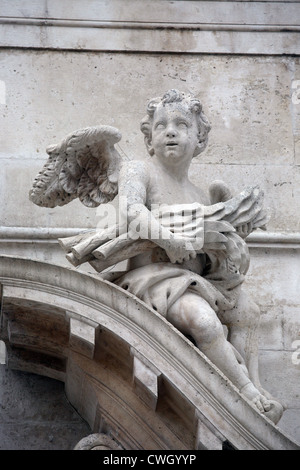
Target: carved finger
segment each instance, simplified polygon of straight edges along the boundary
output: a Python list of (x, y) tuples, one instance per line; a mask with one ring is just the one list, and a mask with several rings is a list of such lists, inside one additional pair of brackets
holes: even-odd
[(254, 398), (253, 402), (260, 412), (264, 412), (265, 411), (260, 399), (261, 397), (262, 396), (257, 396), (259, 397)]
[(262, 396), (262, 400), (261, 400), (263, 404), (264, 409), (266, 412), (270, 410), (271, 408), (271, 404), (269, 400), (267, 398), (263, 397)]

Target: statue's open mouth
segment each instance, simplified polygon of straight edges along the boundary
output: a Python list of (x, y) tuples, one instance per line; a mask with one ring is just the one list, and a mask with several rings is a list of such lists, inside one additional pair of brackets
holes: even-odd
[(167, 147), (171, 147), (179, 145), (175, 142), (170, 142), (166, 144)]

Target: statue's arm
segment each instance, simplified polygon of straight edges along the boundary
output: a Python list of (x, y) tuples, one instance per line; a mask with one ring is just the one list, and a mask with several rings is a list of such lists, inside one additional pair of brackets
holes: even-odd
[(119, 177), (119, 199), (121, 219), (125, 222), (127, 228), (121, 226), (121, 231), (128, 231), (130, 237), (135, 238), (139, 237), (153, 241), (157, 245), (165, 250), (171, 262), (175, 263), (176, 261), (181, 262), (186, 259), (196, 256), (196, 252), (192, 252), (186, 249), (186, 245), (184, 240), (176, 238), (170, 230), (159, 223), (147, 206), (147, 194), (151, 186), (150, 170), (146, 163), (142, 161), (130, 161), (122, 166)]
[(119, 181), (119, 195), (120, 213), (123, 221), (126, 223), (127, 229), (134, 238), (134, 231), (137, 227), (139, 231), (139, 236), (153, 241), (160, 246), (165, 244), (161, 241), (170, 238), (171, 232), (160, 224), (155, 218), (147, 206), (147, 194), (151, 183), (147, 164), (142, 161), (130, 161), (123, 165), (120, 172)]

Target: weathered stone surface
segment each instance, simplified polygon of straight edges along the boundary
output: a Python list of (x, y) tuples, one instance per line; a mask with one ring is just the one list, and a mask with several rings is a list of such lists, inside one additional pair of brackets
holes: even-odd
[[(262, 374), (266, 374), (262, 384), (272, 392), (276, 391), (276, 395), (281, 402), (285, 405), (286, 409), (283, 415), (286, 415), (280, 424), (280, 428), (299, 442), (300, 435), (299, 422), (300, 416), (299, 395), (300, 363), (293, 363), (293, 352), (296, 350), (291, 348), (290, 350), (262, 350), (260, 356), (260, 369)], [(278, 383), (282, 383), (281, 390), (278, 389)]]
[(60, 48), (103, 51), (158, 52), (254, 54), (296, 54), (299, 50), (298, 34), (299, 26), (297, 22), (298, 8), (297, 2), (285, 2), (269, 1), (263, 2), (251, 1), (220, 2), (186, 1), (166, 2), (162, 0), (152, 0), (150, 8), (143, 8), (143, 3), (139, 0), (128, 0), (125, 9), (123, 0), (99, 1), (90, 1), (88, 10), (78, 0), (72, 3), (72, 17), (65, 5), (54, 0), (50, 5), (43, 3), (30, 2), (26, 9), (20, 7), (20, 3), (5, 1), (2, 10), (5, 16), (2, 22), (2, 46), (53, 48)]
[[(45, 148), (52, 143), (56, 143), (73, 130), (103, 123), (114, 126), (121, 130), (123, 136), (119, 150), (133, 158), (145, 155), (142, 135), (138, 129), (146, 100), (172, 86), (191, 91), (201, 98), (205, 96), (206, 112), (212, 124), (208, 147), (205, 153), (193, 162), (191, 176), (205, 173), (204, 187), (211, 180), (210, 176), (218, 171), (229, 181), (242, 179), (243, 184), (250, 184), (257, 180), (264, 190), (272, 208), (271, 230), (299, 230), (299, 222), (293, 215), (297, 209), (299, 168), (295, 166), (294, 157), (293, 117), (291, 113), (292, 82), (296, 79), (293, 70), (298, 63), (298, 58), (203, 57), (186, 56), (184, 62), (177, 56), (137, 56), (133, 55), (53, 52), (1, 52), (1, 62), (3, 66), (2, 80), (6, 83), (6, 105), (2, 105), (2, 124), (1, 129), (4, 145), (1, 149), (2, 155), (1, 190), (3, 195), (14, 185), (15, 190), (9, 199), (7, 209), (1, 208), (1, 219), (6, 226), (14, 226), (13, 209), (23, 196), (22, 212), (18, 216), (18, 226), (39, 226), (92, 227), (95, 222), (95, 210), (84, 211), (76, 202), (71, 202), (74, 209), (72, 219), (64, 207), (54, 213), (40, 208), (33, 209), (25, 196), (36, 172), (46, 157)], [(19, 123), (17, 140), (14, 136), (14, 123), (16, 118)], [(152, 70), (151, 84), (145, 71), (145, 65)], [(83, 72), (89, 76), (88, 84), (79, 76)], [(122, 96), (122, 83), (126, 83), (126, 97)], [(69, 73), (73, 77), (71, 93), (68, 77)], [(293, 105), (295, 113), (300, 105)]]
[(90, 427), (78, 414), (66, 398), (63, 385), (61, 382), (35, 374), (9, 370), (4, 365), (0, 365), (0, 418), (1, 422), (0, 431), (0, 450), (72, 450), (78, 441), (90, 433)]

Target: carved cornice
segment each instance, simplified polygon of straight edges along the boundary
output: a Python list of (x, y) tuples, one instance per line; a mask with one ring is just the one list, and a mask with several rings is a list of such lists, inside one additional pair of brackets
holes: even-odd
[(10, 17), (8, 18), (0, 17), (0, 23), (5, 25), (36, 26), (41, 27), (45, 26), (50, 27), (83, 28), (131, 29), (138, 30), (178, 30), (211, 31), (244, 32), (261, 32), (278, 33), (282, 32), (291, 33), (298, 33), (300, 30), (300, 26), (284, 24), (280, 25), (272, 24), (245, 24), (223, 23), (187, 23), (157, 22), (121, 21), (81, 20), (59, 19), (51, 18), (47, 19), (35, 18), (26, 18)]
[[(0, 244), (5, 242), (14, 243), (28, 242), (45, 243), (56, 243), (57, 239), (76, 235), (87, 230), (86, 228), (69, 228), (59, 227), (55, 228), (15, 227), (0, 227)], [(276, 232), (260, 231), (260, 230), (252, 233), (247, 239), (248, 247), (263, 248), (286, 248), (288, 249), (293, 248), (297, 249), (300, 248), (300, 232)]]
[(226, 439), (237, 449), (298, 449), (297, 445), (279, 431), (273, 423), (259, 413), (197, 348), (166, 320), (135, 297), (96, 275), (83, 274), (73, 270), (45, 263), (20, 258), (0, 256), (0, 280), (2, 287), (1, 339), (5, 341), (8, 349), (8, 366), (47, 375), (65, 382), (67, 397), (96, 433), (108, 427), (112, 434), (117, 433), (121, 445), (125, 448), (143, 448), (148, 438), (158, 448), (190, 448), (191, 444), (179, 444), (176, 427), (165, 415), (167, 397), (169, 406), (176, 410), (185, 404), (183, 410), (188, 410), (189, 419), (184, 421), (186, 431), (195, 441), (191, 448), (220, 448)]
[(19, 47), (131, 52), (169, 52), (192, 53), (267, 54), (300, 54), (299, 31), (299, 2), (251, 1), (183, 1), (167, 2), (160, 0), (151, 0), (151, 8), (144, 8), (144, 2), (139, 0), (126, 1), (126, 9), (122, 0), (111, 0), (110, 2), (91, 0), (88, 10), (83, 3), (76, 0), (72, 2), (72, 12), (63, 1), (58, 2), (54, 0), (46, 7), (44, 3), (28, 2), (26, 10), (20, 7), (19, 2), (5, 2), (1, 9), (0, 26), (3, 31), (0, 42), (1, 47)]

